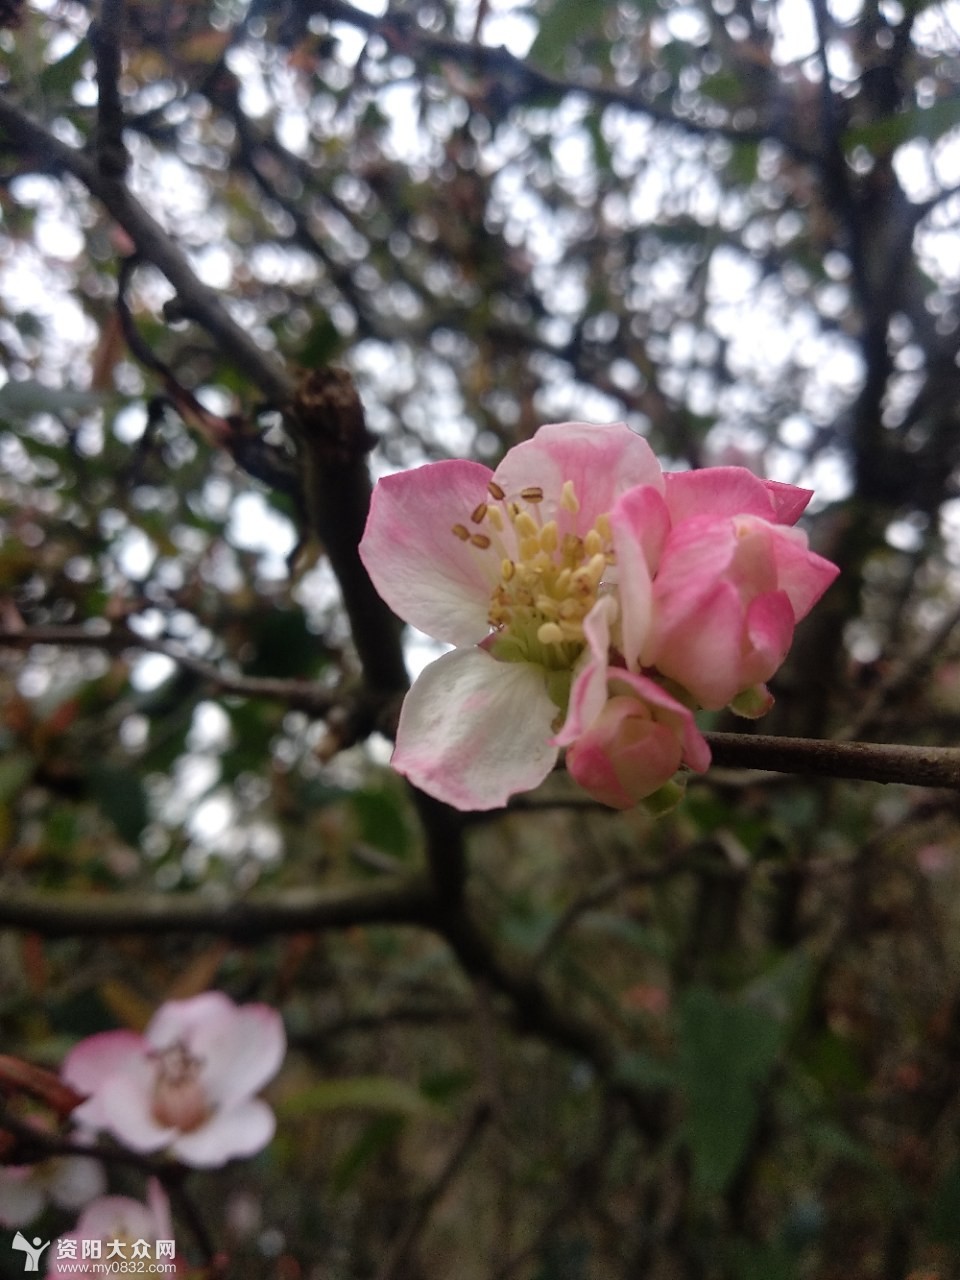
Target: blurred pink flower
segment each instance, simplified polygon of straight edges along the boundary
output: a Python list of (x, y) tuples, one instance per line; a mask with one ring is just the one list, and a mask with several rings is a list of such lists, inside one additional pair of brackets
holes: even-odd
[(49, 1201), (64, 1209), (76, 1210), (101, 1193), (105, 1185), (103, 1170), (98, 1160), (81, 1156), (53, 1156), (30, 1165), (14, 1165), (0, 1166), (0, 1225), (11, 1228), (27, 1225), (39, 1216)]
[(63, 1063), (62, 1078), (88, 1098), (72, 1113), (78, 1124), (109, 1133), (121, 1144), (141, 1153), (166, 1150), (186, 1164), (202, 1167), (220, 1166), (232, 1158), (252, 1155), (271, 1141), (275, 1126), (273, 1112), (254, 1095), (277, 1073), (285, 1052), (285, 1034), (279, 1013), (265, 1005), (237, 1006), (224, 993), (210, 992), (186, 1000), (166, 1002), (157, 1012), (142, 1035), (127, 1031), (97, 1033), (75, 1046)]
[(46, 1276), (95, 1274), (109, 1266), (109, 1260), (117, 1263), (115, 1270), (149, 1270), (152, 1262), (162, 1260), (166, 1266), (173, 1265), (180, 1272), (180, 1264), (177, 1258), (169, 1202), (159, 1182), (153, 1177), (148, 1182), (146, 1204), (128, 1197), (106, 1195), (88, 1205), (72, 1230), (52, 1242), (48, 1250)]

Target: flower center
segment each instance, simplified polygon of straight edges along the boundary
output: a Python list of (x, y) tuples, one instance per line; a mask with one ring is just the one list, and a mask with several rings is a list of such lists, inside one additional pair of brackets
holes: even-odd
[[(584, 620), (598, 599), (609, 566), (615, 562), (609, 517), (602, 513), (584, 536), (560, 532), (557, 519), (543, 520), (544, 492), (538, 485), (522, 489), (518, 500), (508, 500), (503, 489), (492, 479), (488, 486), (490, 500), (480, 503), (469, 516), (470, 524), (454, 524), (452, 531), (459, 539), (500, 558), (499, 579), (491, 595), (489, 621), (495, 633), (490, 649), (499, 660), (532, 662), (551, 672), (569, 672), (585, 647)], [(581, 509), (572, 480), (563, 484), (558, 506), (572, 515)]]
[(202, 1060), (191, 1055), (183, 1042), (179, 1041), (163, 1050), (152, 1054), (156, 1069), (151, 1111), (154, 1118), (159, 1125), (188, 1133), (198, 1128), (208, 1119), (211, 1109), (199, 1078)]

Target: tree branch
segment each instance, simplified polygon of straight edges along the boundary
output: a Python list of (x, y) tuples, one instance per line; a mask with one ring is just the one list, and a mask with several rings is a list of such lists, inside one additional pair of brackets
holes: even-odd
[(94, 648), (113, 653), (134, 649), (163, 655), (225, 695), (247, 698), (276, 700), (313, 715), (322, 716), (341, 705), (348, 696), (341, 690), (327, 689), (307, 680), (254, 677), (230, 674), (213, 663), (186, 653), (179, 645), (165, 639), (144, 637), (126, 627), (116, 627), (104, 632), (88, 630), (81, 626), (28, 627), (18, 631), (0, 630), (0, 647), (27, 649), (37, 646), (52, 646), (66, 648)]
[(418, 51), (429, 57), (454, 62), (490, 76), (500, 92), (512, 102), (519, 96), (539, 95), (559, 99), (576, 93), (599, 105), (616, 105), (670, 127), (701, 136), (726, 138), (733, 142), (756, 143), (774, 139), (786, 147), (800, 160), (815, 161), (815, 154), (772, 128), (742, 129), (680, 116), (643, 98), (635, 92), (613, 86), (566, 80), (540, 71), (504, 48), (431, 35), (416, 25), (408, 15), (389, 10), (384, 16), (378, 16), (361, 10), (343, 0), (307, 0), (305, 6), (312, 14), (321, 14), (331, 21), (345, 23), (372, 34), (378, 34), (398, 52), (413, 56)]
[(705, 737), (710, 745), (714, 763), (718, 765), (868, 781), (960, 790), (960, 748), (914, 746), (782, 737), (756, 734), (707, 733)]
[(371, 887), (327, 890), (295, 889), (218, 901), (205, 894), (187, 895), (113, 893), (99, 896), (87, 893), (55, 894), (6, 890), (0, 898), (0, 927), (30, 930), (46, 937), (78, 936), (115, 937), (132, 935), (207, 934), (229, 937), (244, 945), (271, 935), (379, 924), (434, 927), (434, 897), (426, 878), (416, 875)]
[(0, 133), (42, 172), (73, 175), (95, 196), (132, 239), (140, 255), (158, 268), (176, 289), (183, 312), (203, 326), (231, 361), (273, 402), (283, 406), (293, 397), (294, 384), (272, 355), (262, 350), (248, 332), (233, 319), (215, 291), (202, 283), (173, 239), (121, 182), (102, 173), (97, 163), (84, 153), (62, 142), (0, 93)]

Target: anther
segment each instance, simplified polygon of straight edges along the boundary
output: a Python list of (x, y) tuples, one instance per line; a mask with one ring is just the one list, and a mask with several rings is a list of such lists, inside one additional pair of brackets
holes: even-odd
[(481, 502), (473, 511), (470, 518), (473, 523), (478, 523), (482, 522), (487, 513), (488, 508), (486, 502)]
[(509, 559), (504, 559), (501, 564), (501, 577), (504, 582), (509, 582), (515, 575), (516, 571), (516, 567), (513, 561)]
[(486, 549), (490, 547), (491, 543), (490, 537), (484, 534), (477, 533), (469, 536), (469, 540), (471, 544), (480, 549)]
[(462, 524), (457, 523), (453, 526), (451, 532), (459, 539), (465, 542), (470, 539), (470, 534), (467, 528)]
[(543, 501), (544, 494), (542, 488), (538, 486), (530, 486), (522, 490), (520, 495), (523, 500), (529, 503), (535, 504)]
[(559, 544), (558, 529), (555, 521), (549, 521), (540, 532), (540, 544), (543, 550), (548, 553), (554, 552)]
[(502, 501), (505, 496), (505, 491), (494, 480), (490, 480), (487, 487), (490, 495), (497, 501)]

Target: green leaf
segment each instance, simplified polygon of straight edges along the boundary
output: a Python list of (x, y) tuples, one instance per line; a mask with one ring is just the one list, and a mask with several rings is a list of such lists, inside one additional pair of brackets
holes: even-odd
[(678, 1074), (687, 1100), (686, 1136), (692, 1151), (695, 1183), (703, 1191), (722, 1194), (737, 1171), (754, 1130), (759, 1110), (759, 1091), (773, 1067), (783, 1038), (783, 1027), (779, 1021), (759, 1009), (731, 1001), (704, 987), (690, 988), (680, 1003)]
[(960, 124), (960, 96), (936, 103), (928, 108), (918, 108), (848, 130), (843, 139), (845, 147), (863, 146), (875, 153), (888, 154), (904, 143), (915, 138), (924, 138), (934, 141)]
[(390, 1077), (357, 1077), (329, 1080), (311, 1085), (282, 1101), (276, 1109), (283, 1117), (294, 1118), (319, 1112), (359, 1109), (413, 1117), (431, 1117), (444, 1116), (445, 1112), (417, 1089)]
[(405, 808), (402, 792), (398, 786), (391, 786), (389, 777), (383, 787), (355, 792), (351, 798), (351, 803), (359, 822), (361, 840), (373, 847), (402, 860), (409, 858), (413, 850), (414, 843)]
[(376, 1116), (366, 1127), (359, 1137), (338, 1160), (333, 1168), (331, 1181), (335, 1192), (342, 1193), (349, 1189), (369, 1163), (395, 1142), (404, 1125), (404, 1118), (394, 1115)]
[(323, 313), (318, 317), (305, 337), (297, 357), (298, 363), (307, 369), (316, 369), (325, 365), (338, 354), (343, 345), (343, 338), (327, 315)]
[(617, 1060), (614, 1072), (614, 1079), (619, 1083), (642, 1089), (656, 1090), (672, 1088), (676, 1085), (676, 1072), (673, 1065), (663, 1062), (645, 1053), (637, 1051), (623, 1054)]
[(103, 813), (112, 823), (123, 840), (132, 845), (136, 845), (149, 819), (149, 807), (142, 777), (133, 769), (101, 763), (91, 768), (89, 778), (92, 795)]
[(93, 61), (89, 42), (81, 40), (66, 54), (48, 66), (39, 76), (39, 86), (44, 95), (56, 101), (69, 101), (72, 97), (72, 91), (76, 83), (81, 77), (84, 66)]
[(103, 398), (95, 393), (67, 388), (52, 388), (34, 380), (11, 381), (0, 388), (0, 417), (9, 421), (17, 421), (39, 413), (59, 414), (73, 412), (88, 412), (102, 405)]
[(743, 1243), (734, 1247), (732, 1261), (732, 1274), (735, 1280), (795, 1280), (796, 1272), (794, 1259), (782, 1245), (776, 1244), (755, 1245)]
[(529, 58), (534, 63), (551, 70), (558, 70), (562, 68), (567, 50), (575, 46), (589, 30), (599, 31), (606, 5), (603, 0), (552, 0), (541, 20), (539, 30), (529, 52)]
[(23, 785), (32, 775), (35, 765), (33, 758), (26, 752), (13, 752), (0, 758), (0, 804), (6, 804), (17, 795)]
[(960, 1162), (950, 1168), (934, 1189), (930, 1205), (927, 1229), (928, 1238), (933, 1242), (950, 1246), (955, 1250), (960, 1251), (960, 1173)]

